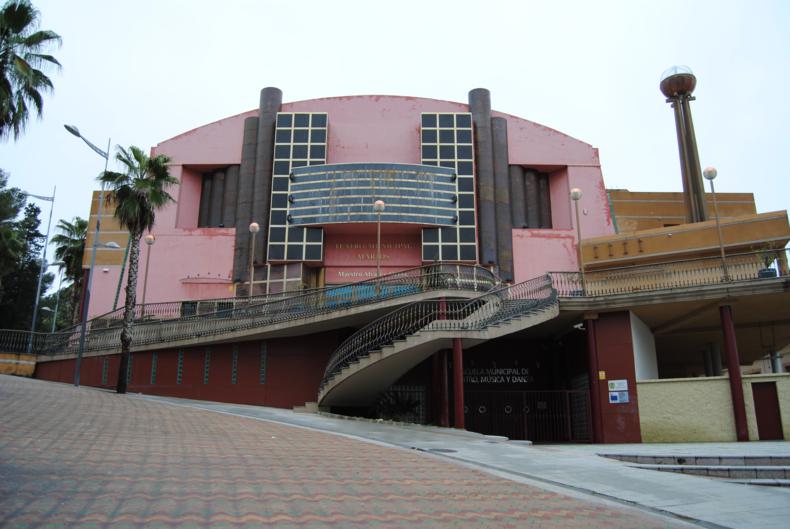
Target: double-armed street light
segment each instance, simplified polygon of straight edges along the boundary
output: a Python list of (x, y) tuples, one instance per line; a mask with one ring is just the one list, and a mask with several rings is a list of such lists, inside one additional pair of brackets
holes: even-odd
[(260, 225), (256, 222), (252, 222), (249, 226), (249, 230), (251, 238), (251, 246), (249, 260), (249, 285), (248, 298), (251, 298), (253, 294), (254, 264), (255, 242), (256, 235), (260, 230)]
[[(82, 357), (84, 353), (88, 311), (92, 286), (97, 249), (102, 248), (117, 248), (121, 247), (115, 242), (99, 243), (100, 228), (103, 211), (105, 188), (103, 181), (102, 183), (96, 219), (96, 226), (93, 239), (91, 259), (81, 314), (81, 327), (78, 353), (76, 361), (74, 380), (74, 385), (79, 387), (80, 381), (80, 373)], [(104, 159), (104, 173), (106, 173), (108, 165), (111, 140), (108, 138), (107, 150), (104, 151), (82, 136), (78, 128), (72, 125), (63, 125), (68, 132), (81, 139), (95, 152)]]
[(581, 240), (581, 228), (579, 212), (579, 202), (582, 196), (582, 191), (578, 188), (572, 188), (570, 194), (571, 198), (574, 202), (577, 234), (577, 254), (578, 264), (581, 284), (582, 296), (586, 291), (584, 268), (582, 259)]
[(729, 271), (726, 263), (723, 239), (715, 191), (714, 184), (714, 180), (717, 175), (717, 171), (715, 167), (708, 167), (703, 170), (703, 175), (710, 183), (711, 192), (713, 201), (720, 253), (723, 272), (723, 279), (726, 283), (730, 281)]

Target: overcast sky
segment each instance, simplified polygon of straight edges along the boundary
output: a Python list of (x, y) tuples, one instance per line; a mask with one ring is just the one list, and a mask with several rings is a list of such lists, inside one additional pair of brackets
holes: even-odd
[(51, 75), (56, 90), (45, 98), (44, 120), (32, 120), (21, 140), (0, 143), (0, 167), (11, 174), (11, 184), (37, 194), (50, 194), (57, 184), (54, 220), (88, 215), (90, 194), (104, 161), (62, 128), (64, 123), (76, 124), (84, 135), (104, 149), (110, 136), (113, 143), (147, 148), (192, 128), (257, 107), (260, 88), (273, 85), (283, 89), (285, 102), (321, 97), (363, 94), (411, 95), (465, 102), (470, 88), (489, 88), (494, 108), (554, 128), (599, 148), (606, 187), (645, 191), (680, 191), (681, 182), (672, 110), (657, 89), (662, 71), (674, 64), (690, 65), (698, 80), (692, 109), (702, 165), (718, 167), (717, 191), (754, 192), (759, 212), (789, 208), (790, 177), (785, 158), (790, 150), (790, 2), (786, 0), (714, 1), (471, 1), (215, 0), (33, 0), (42, 14), (42, 27), (61, 34), (64, 45), (54, 52), (64, 67)]

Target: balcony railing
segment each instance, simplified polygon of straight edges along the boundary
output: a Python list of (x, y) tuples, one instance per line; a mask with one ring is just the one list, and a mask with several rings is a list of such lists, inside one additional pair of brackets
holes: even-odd
[[(213, 336), (304, 319), (337, 311), (430, 291), (447, 289), (483, 292), (491, 290), (498, 284), (498, 280), (490, 271), (478, 266), (439, 263), (399, 272), (355, 283), (312, 290), (278, 299), (266, 298), (262, 303), (256, 298), (230, 298), (157, 304), (163, 306), (162, 310), (148, 312), (148, 305), (144, 314), (136, 308), (139, 319), (135, 321), (132, 330), (134, 346), (168, 343), (198, 337)], [(74, 354), (79, 348), (79, 325), (66, 331), (48, 334), (9, 330), (0, 330), (0, 352), (25, 352), (29, 350), (38, 354)], [(109, 351), (120, 348), (121, 321), (103, 316), (89, 321), (85, 351)], [(195, 304), (196, 311), (183, 311), (184, 304)]]
[(719, 285), (735, 282), (760, 281), (780, 277), (790, 277), (788, 266), (788, 249), (780, 249), (727, 255), (723, 262), (720, 256), (645, 265), (632, 266), (595, 271), (585, 271), (583, 285), (580, 272), (549, 272), (560, 297), (594, 297), (702, 286)]

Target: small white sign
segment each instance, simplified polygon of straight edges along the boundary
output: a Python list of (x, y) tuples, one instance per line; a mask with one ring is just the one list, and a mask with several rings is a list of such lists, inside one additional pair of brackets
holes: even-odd
[(629, 395), (627, 391), (609, 391), (609, 403), (616, 404), (629, 403)]
[(621, 379), (619, 380), (608, 380), (608, 391), (628, 391), (628, 383), (627, 379)]

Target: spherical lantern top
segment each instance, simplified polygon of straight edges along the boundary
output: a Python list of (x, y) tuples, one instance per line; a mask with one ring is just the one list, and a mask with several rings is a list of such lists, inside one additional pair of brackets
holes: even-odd
[(703, 170), (703, 175), (707, 180), (711, 180), (715, 179), (717, 175), (717, 171), (715, 167), (708, 167)]
[(258, 233), (260, 229), (260, 227), (258, 223), (256, 222), (252, 222), (249, 226), (249, 231), (252, 233)]
[(572, 200), (577, 201), (582, 197), (582, 193), (581, 189), (577, 188), (572, 188), (570, 194)]
[(697, 85), (697, 79), (688, 66), (674, 66), (666, 70), (661, 75), (661, 84), (659, 85), (662, 94), (669, 98), (691, 94)]
[(681, 95), (689, 95), (694, 91), (696, 84), (696, 78), (690, 68), (686, 66), (673, 66), (662, 73), (660, 84), (660, 91), (668, 98), (672, 98)]
[(385, 202), (382, 200), (376, 200), (374, 203), (373, 208), (375, 212), (380, 213), (384, 211), (385, 207)]
[(150, 246), (154, 244), (156, 239), (154, 235), (153, 234), (149, 234), (144, 237), (144, 239), (145, 243)]

